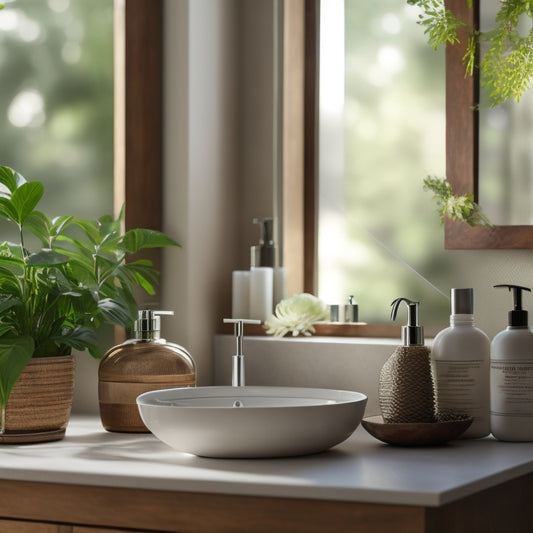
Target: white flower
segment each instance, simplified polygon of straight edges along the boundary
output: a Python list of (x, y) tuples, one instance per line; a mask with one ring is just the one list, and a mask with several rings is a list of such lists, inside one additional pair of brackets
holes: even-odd
[(301, 334), (308, 336), (315, 332), (313, 324), (327, 319), (327, 307), (319, 298), (307, 293), (298, 294), (283, 300), (276, 306), (275, 315), (265, 322), (268, 334), (278, 337), (282, 337), (291, 331), (293, 336)]

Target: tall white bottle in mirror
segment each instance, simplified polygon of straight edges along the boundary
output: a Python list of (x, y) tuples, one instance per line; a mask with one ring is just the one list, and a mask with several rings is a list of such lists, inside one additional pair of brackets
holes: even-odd
[(272, 217), (254, 218), (253, 222), (260, 225), (260, 239), (258, 244), (251, 247), (250, 291), (249, 296), (249, 318), (264, 321), (269, 319), (280, 300), (286, 297), (286, 277), (285, 270), (277, 265), (277, 250), (273, 236), (273, 221)]
[(480, 438), (490, 434), (490, 341), (487, 335), (474, 325), (473, 288), (458, 289), (454, 287), (451, 291), (451, 307), (450, 326), (437, 334), (434, 340), (431, 355), (432, 370), (435, 387), (437, 412), (438, 419), (442, 421), (463, 414), (473, 417), (473, 422), (461, 438)]

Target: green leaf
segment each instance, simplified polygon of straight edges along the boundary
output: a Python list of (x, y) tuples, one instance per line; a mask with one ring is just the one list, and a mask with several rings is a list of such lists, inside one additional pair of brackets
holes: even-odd
[(13, 307), (23, 304), (20, 300), (16, 298), (11, 295), (8, 296), (0, 300), (0, 314), (1, 314)]
[(18, 278), (16, 274), (7, 269), (0, 266), (0, 292), (3, 295), (9, 295), (17, 297), (21, 297), (22, 295), (23, 281)]
[(55, 236), (62, 234), (65, 229), (75, 220), (75, 217), (71, 215), (63, 215), (65, 216), (55, 217), (52, 221), (51, 234)]
[(94, 249), (88, 248), (86, 243), (60, 234), (55, 240), (53, 244), (53, 249), (59, 253), (64, 255), (77, 262), (87, 270), (92, 271), (94, 267), (94, 259), (93, 257)]
[(30, 255), (27, 260), (27, 264), (33, 266), (46, 266), (62, 264), (66, 263), (70, 260), (66, 255), (59, 253), (49, 249), (44, 249), (36, 253)]
[[(70, 226), (75, 226), (83, 231), (88, 236), (90, 240), (93, 245), (99, 243), (101, 239), (97, 221), (96, 221), (74, 218), (70, 223)], [(87, 246), (89, 246), (89, 242)]]
[(9, 167), (4, 166), (0, 166), (0, 184), (4, 185), (8, 189), (11, 194), (21, 185), (26, 182), (25, 178), (21, 175)]
[(25, 266), (24, 260), (16, 256), (8, 256), (0, 255), (0, 266), (9, 269), (10, 271), (17, 272), (22, 275), (24, 271), (24, 264)]
[(118, 235), (121, 233), (122, 225), (124, 218), (124, 205), (119, 216), (115, 221), (110, 215), (104, 215), (98, 219), (100, 235), (103, 237), (110, 234)]
[(11, 203), (16, 213), (16, 218), (14, 221), (20, 225), (23, 225), (26, 219), (32, 212), (43, 196), (44, 190), (42, 183), (34, 181), (36, 182), (27, 182), (23, 184), (14, 191), (11, 198)]
[(27, 229), (40, 240), (45, 247), (49, 247), (52, 230), (52, 222), (46, 214), (40, 211), (34, 210), (27, 218), (24, 224), (26, 229)]
[(142, 287), (148, 294), (155, 294), (154, 286), (158, 283), (160, 274), (157, 270), (153, 268), (151, 261), (147, 260), (138, 260), (126, 264), (123, 268), (126, 272), (130, 272), (134, 277), (134, 279), (138, 285)]
[(14, 332), (14, 328), (9, 324), (1, 324), (0, 322), (0, 337), (2, 337), (8, 333), (12, 333)]
[(174, 246), (181, 247), (178, 243), (161, 232), (149, 229), (133, 229), (126, 232), (122, 239), (121, 247), (129, 253), (134, 253), (142, 249), (151, 248), (156, 248), (170, 246)]
[(0, 216), (16, 223), (17, 219), (17, 212), (10, 199), (4, 197), (0, 197)]
[(116, 300), (110, 298), (106, 298), (98, 301), (98, 307), (102, 314), (106, 322), (124, 326), (130, 326), (135, 319), (131, 314), (129, 308), (125, 305)]
[(2, 337), (0, 340), (0, 409), (6, 406), (13, 386), (31, 358), (34, 350), (34, 340), (30, 337), (16, 337), (10, 338)]
[(60, 336), (54, 337), (51, 339), (60, 344), (62, 344), (78, 350), (83, 351), (89, 347), (97, 344), (97, 338), (95, 333), (92, 329), (78, 325), (75, 328), (71, 329), (64, 328)]

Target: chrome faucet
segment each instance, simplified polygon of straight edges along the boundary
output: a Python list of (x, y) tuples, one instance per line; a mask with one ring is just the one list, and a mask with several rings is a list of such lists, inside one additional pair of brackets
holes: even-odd
[(261, 324), (261, 320), (241, 319), (230, 319), (224, 318), (223, 323), (234, 323), (234, 333), (236, 341), (236, 355), (233, 356), (232, 381), (232, 386), (237, 387), (245, 386), (245, 373), (243, 348), (243, 336), (244, 324)]

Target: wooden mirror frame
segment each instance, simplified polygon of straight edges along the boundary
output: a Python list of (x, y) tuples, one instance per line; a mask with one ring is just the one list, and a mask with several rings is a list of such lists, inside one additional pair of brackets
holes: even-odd
[[(466, 28), (460, 34), (460, 43), (447, 46), (446, 53), (446, 174), (455, 194), (474, 193), (475, 200), (479, 202), (478, 189), (479, 126), (478, 111), (473, 109), (473, 104), (479, 102), (479, 75), (465, 77), (462, 59), (466, 50), (467, 34)], [(465, 223), (446, 219), (445, 224), (445, 249), (533, 249), (533, 226), (513, 225), (486, 227), (472, 227)], [(469, 9), (465, 0), (446, 0), (446, 5), (459, 19), (467, 21), (473, 27), (479, 27), (479, 0), (473, 0), (473, 7)]]

